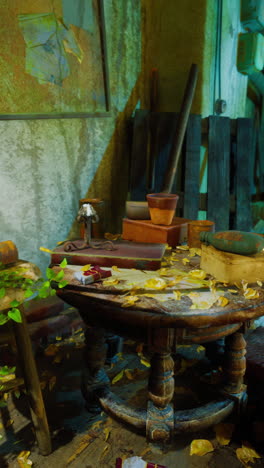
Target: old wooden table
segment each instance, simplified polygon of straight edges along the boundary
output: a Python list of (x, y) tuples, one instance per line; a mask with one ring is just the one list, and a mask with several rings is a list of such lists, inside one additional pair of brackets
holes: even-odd
[[(171, 277), (175, 279), (174, 284), (169, 277), (162, 276), (161, 280), (168, 284), (167, 289), (160, 290), (144, 287), (147, 280), (158, 276), (157, 272), (146, 273), (140, 272), (140, 278), (136, 280), (138, 288), (135, 293), (135, 279), (137, 275), (134, 270), (125, 270), (113, 271), (113, 277), (119, 280), (117, 284), (104, 284), (100, 282), (85, 286), (79, 284), (73, 277), (74, 270), (81, 268), (74, 266), (66, 268), (65, 276), (69, 283), (65, 288), (57, 291), (58, 296), (69, 304), (78, 308), (82, 317), (87, 324), (94, 328), (87, 328), (85, 353), (86, 367), (84, 386), (84, 393), (90, 405), (98, 403), (110, 414), (146, 433), (149, 440), (166, 440), (174, 433), (200, 429), (221, 421), (236, 408), (241, 410), (246, 400), (246, 387), (243, 382), (246, 366), (246, 342), (243, 335), (246, 323), (264, 314), (264, 293), (260, 286), (256, 286), (258, 298), (247, 300), (244, 295), (246, 287), (240, 289), (233, 286), (231, 291), (226, 287), (222, 287), (220, 292), (210, 292), (208, 286), (213, 285), (207, 281), (200, 281), (190, 276), (197, 267), (197, 258), (189, 258), (188, 265), (183, 265), (182, 258), (188, 256), (188, 252), (178, 255), (178, 263), (171, 267)], [(204, 343), (216, 340), (222, 337), (228, 337), (225, 341), (225, 360), (223, 385), (214, 401), (198, 408), (184, 411), (174, 410), (172, 402), (174, 391), (174, 362), (171, 355), (175, 350), (178, 342), (191, 343)], [(148, 386), (148, 402), (147, 409), (134, 409), (116, 398), (109, 388), (109, 381), (104, 369), (106, 350), (104, 339), (104, 330), (113, 332), (146, 343), (152, 355)], [(129, 306), (125, 305), (129, 288), (133, 290), (132, 294), (137, 297), (136, 302), (131, 301)], [(225, 306), (217, 305), (218, 295), (224, 296), (229, 301)], [(173, 290), (180, 291), (181, 296), (178, 301)], [(179, 267), (183, 272), (183, 276), (179, 275)]]

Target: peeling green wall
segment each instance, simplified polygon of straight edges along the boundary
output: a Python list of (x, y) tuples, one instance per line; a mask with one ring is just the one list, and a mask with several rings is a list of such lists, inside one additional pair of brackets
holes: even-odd
[(49, 255), (39, 251), (40, 245), (52, 249), (57, 242), (66, 239), (71, 232), (78, 209), (78, 201), (89, 193), (90, 196), (102, 196), (106, 201), (108, 228), (114, 230), (122, 217), (123, 203), (127, 193), (128, 151), (124, 128), (139, 98), (140, 91), (141, 53), (141, 0), (106, 0), (105, 5), (106, 29), (109, 63), (110, 87), (112, 103), (111, 116), (106, 118), (22, 121), (0, 121), (0, 190), (1, 195), (0, 218), (0, 240), (13, 240), (19, 249), (20, 258), (35, 262), (44, 270), (49, 261)]

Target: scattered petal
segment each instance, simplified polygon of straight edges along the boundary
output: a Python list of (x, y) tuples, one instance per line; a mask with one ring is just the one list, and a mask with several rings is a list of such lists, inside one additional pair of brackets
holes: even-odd
[(134, 378), (133, 373), (132, 375), (131, 369), (125, 369), (125, 372), (124, 370), (125, 375), (129, 380), (133, 380)]
[(17, 457), (17, 461), (20, 468), (26, 468), (30, 466), (32, 466), (32, 461), (28, 458), (30, 454), (30, 451), (22, 451)]
[(126, 301), (122, 302), (122, 307), (129, 307), (135, 304), (139, 299), (139, 297), (138, 296), (134, 296), (130, 295), (125, 297), (125, 300)]
[(210, 452), (214, 451), (214, 448), (211, 442), (207, 440), (203, 439), (196, 439), (192, 441), (190, 448), (190, 455), (194, 455), (202, 456)]
[(228, 289), (228, 293), (229, 292), (233, 294), (237, 294), (238, 292), (238, 290), (232, 289)]
[(259, 291), (255, 290), (252, 288), (247, 288), (245, 289), (244, 290), (244, 297), (247, 299), (255, 299), (259, 297)]
[(151, 365), (149, 361), (144, 357), (141, 357), (140, 361), (143, 366), (144, 364), (144, 366), (149, 368)]
[(121, 272), (121, 271), (118, 267), (114, 265), (113, 267), (112, 265), (112, 270), (117, 272)]
[(109, 286), (112, 285), (116, 285), (120, 282), (119, 281), (117, 278), (111, 277), (112, 278), (108, 278), (103, 281), (103, 285)]
[(261, 286), (263, 285), (262, 281), (257, 281), (258, 286), (262, 287)]
[(107, 427), (103, 429), (103, 431), (105, 435), (105, 441), (107, 441), (109, 437), (110, 433), (110, 428)]
[(147, 280), (144, 285), (145, 288), (148, 288), (160, 290), (165, 289), (167, 285), (165, 281), (161, 278), (154, 278)]
[(49, 249), (43, 247), (39, 247), (39, 250), (45, 252), (52, 254), (53, 254), (53, 251)]
[(195, 278), (204, 280), (207, 275), (207, 274), (204, 270), (200, 269), (196, 269), (191, 271), (190, 272), (188, 276), (194, 277)]
[(89, 271), (91, 268), (91, 264), (87, 264), (83, 266), (82, 265), (81, 271)]
[(188, 250), (189, 250), (189, 246), (185, 245), (180, 245), (176, 246), (176, 249), (181, 250), (185, 250), (183, 251)]
[(218, 306), (225, 307), (229, 302), (229, 301), (226, 297), (222, 296), (220, 296), (219, 298), (218, 296), (217, 304)]
[(191, 261), (187, 258), (183, 258), (182, 261), (183, 264), (185, 265)]
[(177, 290), (178, 291), (173, 291), (174, 299), (176, 300), (180, 300), (181, 298), (181, 292)]

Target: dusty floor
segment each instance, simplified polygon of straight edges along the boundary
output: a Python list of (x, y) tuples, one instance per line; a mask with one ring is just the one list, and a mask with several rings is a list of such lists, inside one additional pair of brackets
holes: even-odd
[[(100, 467), (115, 468), (117, 457), (141, 456), (144, 460), (166, 466), (168, 468), (222, 468), (228, 467), (237, 468), (245, 466), (264, 467), (264, 458), (254, 458), (254, 466), (250, 461), (246, 466), (237, 459), (236, 450), (248, 442), (264, 457), (264, 405), (262, 401), (263, 388), (253, 382), (249, 388), (250, 397), (248, 411), (242, 424), (230, 419), (230, 423), (236, 422), (230, 443), (224, 446), (217, 440), (214, 428), (201, 433), (184, 436), (177, 436), (170, 446), (158, 447), (147, 443), (144, 436), (136, 434), (102, 413), (96, 416), (88, 413), (80, 390), (83, 344), (83, 333), (80, 331), (71, 338), (53, 340), (57, 347), (46, 346), (38, 350), (37, 359), (49, 423), (52, 434), (53, 452), (47, 457), (39, 456), (29, 416), (25, 393), (10, 394), (7, 399), (7, 406), (0, 408), (2, 417), (0, 436), (0, 468), (17, 468), (31, 465), (18, 465), (17, 456), (23, 449), (30, 452), (29, 458), (34, 468), (95, 468)], [(143, 405), (146, 400), (145, 385), (149, 369), (141, 363), (136, 351), (136, 344), (132, 342), (125, 342), (122, 355), (116, 364), (105, 366), (111, 379), (121, 371), (130, 369), (113, 385), (114, 391), (135, 405)], [(202, 391), (202, 396), (190, 390), (190, 382), (197, 391), (196, 380), (206, 366), (202, 358), (204, 352), (197, 352), (197, 349), (182, 347), (176, 359), (176, 392), (175, 407), (190, 407), (208, 396)], [(206, 439), (212, 442), (213, 451), (202, 456), (190, 455), (190, 444), (195, 439)]]

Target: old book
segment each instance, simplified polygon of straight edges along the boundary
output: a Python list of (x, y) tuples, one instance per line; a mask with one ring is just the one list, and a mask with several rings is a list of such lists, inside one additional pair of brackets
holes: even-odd
[[(134, 268), (144, 270), (156, 270), (160, 268), (162, 259), (166, 248), (166, 244), (160, 244), (140, 243), (121, 240), (122, 241), (113, 241), (114, 246), (114, 250), (96, 249), (90, 247), (82, 250), (76, 250), (65, 253), (63, 245), (56, 247), (51, 255), (51, 266), (58, 264), (66, 257), (68, 264), (79, 265), (84, 265), (88, 264), (109, 267), (111, 267), (115, 265), (121, 268)], [(78, 240), (73, 242), (78, 248), (83, 242), (83, 240)], [(92, 242), (97, 242), (94, 238)]]

